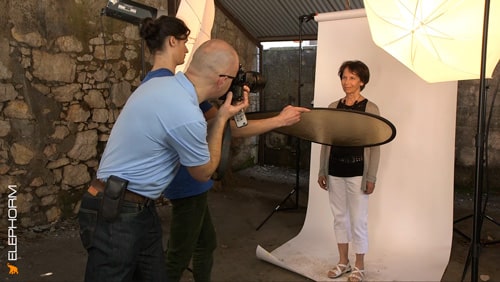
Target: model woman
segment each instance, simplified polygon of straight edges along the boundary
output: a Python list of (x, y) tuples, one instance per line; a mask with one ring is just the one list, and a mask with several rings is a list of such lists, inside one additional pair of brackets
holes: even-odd
[[(339, 255), (339, 262), (326, 274), (330, 278), (337, 278), (346, 273), (350, 273), (347, 281), (364, 281), (364, 257), (368, 250), (368, 232), (367, 228), (368, 208), (368, 198), (374, 191), (381, 149), (377, 146), (373, 147), (339, 147), (322, 145), (320, 160), (320, 168), (318, 176), (318, 183), (321, 188), (327, 190), (329, 195), (330, 206), (334, 217), (334, 230), (336, 237)], [(368, 67), (361, 61), (346, 61), (340, 67), (338, 71), (345, 97), (330, 104), (328, 108), (333, 108), (371, 113), (379, 116), (379, 111), (377, 105), (362, 96), (361, 92), (365, 87), (369, 80), (370, 75)], [(348, 257), (350, 243), (355, 253), (355, 263), (352, 268)]]

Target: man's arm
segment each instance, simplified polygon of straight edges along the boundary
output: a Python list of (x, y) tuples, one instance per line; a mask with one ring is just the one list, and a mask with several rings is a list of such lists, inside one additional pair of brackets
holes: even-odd
[(242, 109), (248, 108), (248, 88), (245, 88), (243, 95), (244, 98), (242, 102), (236, 105), (231, 105), (232, 93), (229, 93), (224, 103), (217, 112), (217, 116), (208, 122), (208, 130), (207, 139), (210, 156), (209, 162), (203, 165), (191, 167), (187, 167), (188, 170), (192, 177), (199, 181), (205, 182), (209, 180), (217, 168), (220, 162), (222, 142), (225, 125), (229, 119)]
[(277, 128), (292, 125), (300, 121), (301, 114), (305, 112), (309, 112), (310, 110), (306, 108), (288, 105), (281, 111), (279, 115), (271, 118), (255, 120), (249, 120), (248, 125), (240, 128), (236, 127), (234, 121), (231, 121), (231, 131), (233, 137), (247, 137), (259, 135)]

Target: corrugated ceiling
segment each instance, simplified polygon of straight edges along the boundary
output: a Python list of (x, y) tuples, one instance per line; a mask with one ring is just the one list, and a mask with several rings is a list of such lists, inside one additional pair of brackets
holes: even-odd
[[(321, 13), (364, 8), (363, 0), (215, 0), (216, 5), (241, 28), (245, 30), (252, 39), (258, 42), (268, 41), (295, 40), (299, 40), (300, 16), (315, 13)], [(302, 39), (316, 39), (317, 31), (317, 23), (313, 20), (302, 23)]]

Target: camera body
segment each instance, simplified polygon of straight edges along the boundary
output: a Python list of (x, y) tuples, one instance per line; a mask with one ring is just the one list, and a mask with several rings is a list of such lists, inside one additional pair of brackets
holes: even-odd
[[(229, 91), (233, 92), (233, 104), (238, 102), (243, 99), (243, 88), (245, 85), (249, 87), (251, 92), (257, 92), (261, 90), (265, 87), (266, 81), (264, 77), (260, 73), (253, 71), (245, 71), (240, 64), (236, 77), (233, 80), (230, 87)], [(247, 121), (244, 110), (240, 110), (234, 117), (237, 127), (242, 127), (247, 125)]]

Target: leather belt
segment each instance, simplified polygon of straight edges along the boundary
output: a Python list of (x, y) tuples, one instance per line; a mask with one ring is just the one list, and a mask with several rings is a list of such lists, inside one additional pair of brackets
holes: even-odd
[[(129, 190), (125, 190), (124, 196), (124, 200), (130, 202), (142, 204), (146, 204), (154, 200), (151, 199), (143, 196), (133, 192)], [(105, 183), (97, 179), (91, 180), (91, 184), (87, 191), (90, 194), (95, 197), (99, 195), (99, 193), (103, 193), (105, 188)]]

